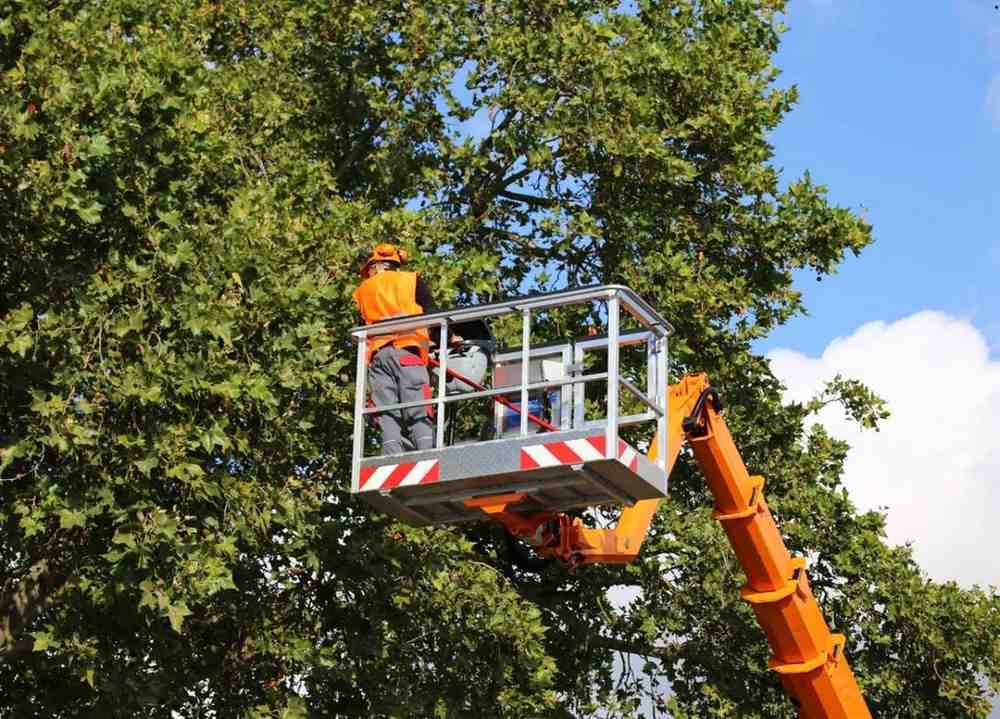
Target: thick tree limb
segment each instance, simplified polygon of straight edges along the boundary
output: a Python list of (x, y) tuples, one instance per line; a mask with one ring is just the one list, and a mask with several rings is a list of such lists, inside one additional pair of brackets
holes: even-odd
[(0, 664), (8, 663), (32, 652), (34, 647), (34, 639), (30, 636), (18, 640), (10, 645), (4, 645), (0, 646)]
[(382, 126), (383, 122), (380, 120), (377, 122), (370, 123), (353, 144), (347, 156), (340, 164), (336, 171), (335, 180), (339, 183), (361, 158), (363, 153), (368, 149), (373, 138)]
[(505, 188), (509, 187), (511, 185), (516, 183), (535, 172), (537, 168), (528, 167), (503, 178), (499, 184), (500, 187)]
[(530, 248), (532, 243), (532, 238), (516, 232), (499, 228), (482, 225), (475, 230), (484, 235), (490, 235), (500, 240), (504, 240), (524, 245)]
[(676, 660), (677, 645), (667, 645), (660, 648), (643, 643), (632, 642), (608, 637), (591, 637), (587, 640), (592, 645), (609, 650), (632, 654), (645, 657), (658, 659), (666, 663), (670, 663)]
[(588, 208), (574, 202), (546, 197), (541, 197), (509, 190), (498, 191), (496, 196), (522, 203), (534, 208), (557, 209), (561, 208), (565, 210), (578, 211), (583, 211)]
[(30, 651), (33, 644), (32, 640), (21, 635), (37, 615), (47, 607), (54, 596), (66, 583), (66, 576), (63, 572), (52, 569), (48, 559), (42, 559), (31, 567), (24, 578), (13, 587), (0, 601), (0, 663), (5, 663)]
[(493, 166), (498, 176), (491, 182), (484, 182), (479, 189), (470, 193), (474, 198), (470, 203), (473, 210), (471, 214), (476, 217), (485, 217), (486, 212), (500, 193), (512, 184), (516, 184), (536, 171), (534, 168), (525, 168), (508, 176), (503, 176), (507, 169), (498, 165)]
[(550, 198), (542, 197), (507, 190), (503, 190), (497, 193), (500, 197), (511, 200), (524, 203), (534, 207), (551, 208), (560, 206), (559, 202)]

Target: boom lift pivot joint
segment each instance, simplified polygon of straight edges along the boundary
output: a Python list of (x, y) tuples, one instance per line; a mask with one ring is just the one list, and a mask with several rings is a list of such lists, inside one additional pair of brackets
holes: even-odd
[[(764, 498), (764, 478), (749, 475), (721, 413), (721, 395), (709, 385), (706, 374), (690, 375), (669, 388), (669, 405), (666, 468), (669, 474), (686, 440), (703, 472), (716, 504), (713, 517), (720, 521), (748, 580), (740, 593), (753, 610), (774, 652), (769, 663), (797, 707), (800, 719), (872, 719), (843, 651), (845, 636), (830, 632), (810, 587), (804, 559), (790, 556)], [(660, 501), (652, 498), (623, 508), (617, 527), (600, 529), (584, 527), (581, 520), (560, 513), (518, 514), (515, 501), (487, 514), (511, 533), (522, 537), (539, 536), (534, 548), (538, 556), (554, 558), (571, 568), (593, 563), (627, 563), (635, 558), (648, 531)]]

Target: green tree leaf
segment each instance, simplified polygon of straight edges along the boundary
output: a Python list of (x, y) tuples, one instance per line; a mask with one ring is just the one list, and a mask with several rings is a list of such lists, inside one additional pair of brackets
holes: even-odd
[(170, 603), (166, 609), (166, 614), (170, 622), (171, 627), (176, 633), (181, 633), (184, 618), (192, 614), (184, 602)]
[[(840, 481), (849, 448), (810, 424), (818, 405), (837, 401), (854, 420), (875, 428), (888, 411), (877, 392), (840, 376), (814, 404), (785, 406), (779, 384), (754, 343), (806, 309), (793, 281), (803, 269), (824, 277), (871, 242), (871, 227), (810, 176), (788, 177), (776, 166), (769, 139), (798, 99), (774, 66), (786, 5), (780, 0), (673, 0), (658, 2), (323, 3), (27, 2), (0, 10), (0, 289), (0, 556), (4, 562), (0, 620), (0, 714), (15, 716), (262, 716), (627, 717), (664, 711), (666, 685), (671, 716), (791, 719), (796, 712), (767, 668), (768, 647), (751, 610), (738, 600), (741, 583), (697, 468), (682, 456), (638, 561), (626, 567), (537, 567), (486, 525), (406, 528), (350, 497), (354, 303), (358, 252), (386, 240), (405, 246), (442, 307), (570, 286), (616, 282), (631, 286), (672, 321), (672, 373), (707, 371), (727, 400), (727, 420), (752, 472), (766, 476), (767, 499), (793, 552), (810, 557), (810, 580), (831, 624), (848, 635), (847, 655), (877, 717), (985, 717), (1000, 676), (1000, 603), (995, 592), (929, 582), (906, 548), (887, 543), (883, 514), (857, 512)], [(599, 309), (538, 319), (536, 339), (566, 341), (605, 321)], [(498, 321), (493, 328), (507, 346), (520, 343), (519, 328)], [(646, 670), (622, 673), (622, 651)], [(627, 590), (632, 601), (618, 610), (607, 599)], [(615, 521), (613, 510), (585, 518)]]
[(64, 509), (59, 512), (59, 520), (60, 528), (65, 529), (71, 529), (75, 527), (81, 527), (85, 526), (86, 520), (86, 515), (82, 512), (75, 510)]

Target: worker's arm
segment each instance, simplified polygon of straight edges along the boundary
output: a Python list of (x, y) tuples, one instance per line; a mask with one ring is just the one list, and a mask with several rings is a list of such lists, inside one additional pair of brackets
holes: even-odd
[[(438, 311), (438, 307), (428, 286), (424, 281), (421, 275), (417, 275), (414, 294), (416, 303), (421, 306), (425, 315)], [(440, 327), (436, 325), (428, 328), (429, 335), (434, 344), (440, 345)], [(457, 335), (452, 335), (449, 339), (450, 343), (460, 342), (463, 339)]]
[(415, 291), (415, 301), (422, 307), (425, 314), (429, 314), (437, 311), (438, 309), (429, 288), (423, 279), (418, 273), (416, 280)]

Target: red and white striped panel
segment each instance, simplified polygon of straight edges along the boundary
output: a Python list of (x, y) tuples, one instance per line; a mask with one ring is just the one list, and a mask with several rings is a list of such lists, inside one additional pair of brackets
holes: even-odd
[(438, 480), (440, 476), (438, 459), (409, 463), (391, 464), (374, 467), (362, 467), (359, 479), (359, 491), (387, 490), (392, 488), (434, 482)]
[[(605, 458), (606, 437), (602, 435), (595, 435), (590, 437), (567, 441), (526, 446), (521, 449), (520, 458), (520, 469), (529, 469), (568, 464), (578, 464)], [(633, 471), (637, 471), (638, 463), (637, 452), (623, 440), (619, 440), (618, 459)]]

